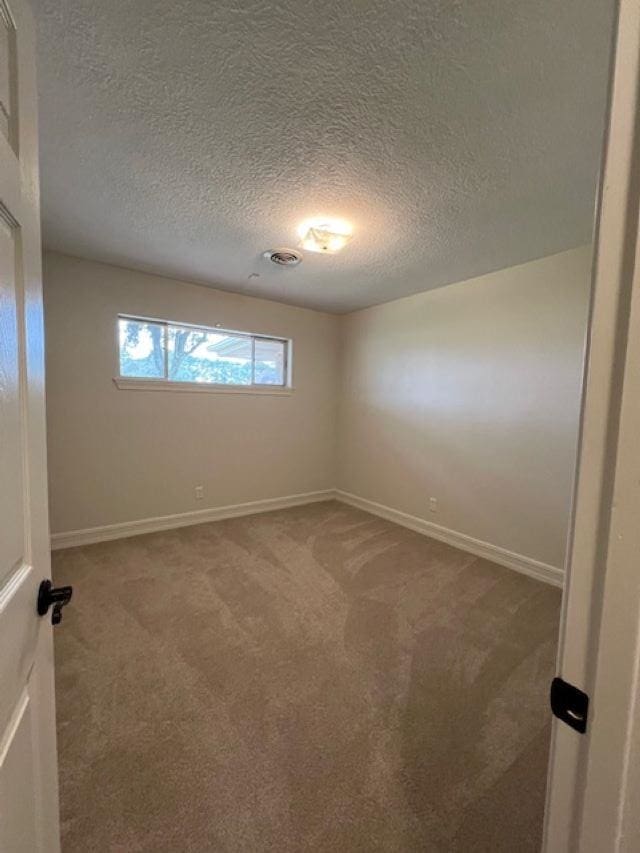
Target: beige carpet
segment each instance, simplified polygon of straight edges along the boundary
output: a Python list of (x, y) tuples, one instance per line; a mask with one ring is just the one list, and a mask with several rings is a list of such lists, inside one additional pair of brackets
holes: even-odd
[(164, 851), (342, 851), (538, 851), (540, 846), (549, 726), (546, 692), (553, 672), (560, 591), (344, 505), (330, 502), (54, 553), (54, 578), (75, 585), (74, 599), (55, 632), (63, 842), (64, 853)]

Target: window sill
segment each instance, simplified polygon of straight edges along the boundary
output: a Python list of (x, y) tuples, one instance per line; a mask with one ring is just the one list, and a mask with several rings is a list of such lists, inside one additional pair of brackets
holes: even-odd
[(124, 390), (186, 392), (239, 395), (278, 396), (291, 396), (294, 390), (292, 387), (270, 386), (227, 386), (204, 383), (169, 381), (162, 379), (142, 379), (119, 377), (114, 377), (113, 381), (118, 389)]

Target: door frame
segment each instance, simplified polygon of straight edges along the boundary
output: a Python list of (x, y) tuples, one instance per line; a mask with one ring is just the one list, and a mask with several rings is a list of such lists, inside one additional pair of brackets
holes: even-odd
[(638, 232), (640, 203), (640, 0), (617, 0), (604, 147), (595, 226), (591, 305), (585, 367), (578, 457), (560, 632), (557, 674), (590, 695), (587, 733), (582, 735), (557, 720), (553, 722), (543, 846), (545, 853), (630, 851), (640, 849), (640, 563), (640, 419), (640, 241)]

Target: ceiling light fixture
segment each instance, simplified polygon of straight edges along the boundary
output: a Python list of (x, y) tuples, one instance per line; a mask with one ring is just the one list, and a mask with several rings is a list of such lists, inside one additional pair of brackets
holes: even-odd
[(336, 253), (346, 246), (351, 239), (353, 230), (351, 225), (343, 220), (324, 217), (318, 217), (302, 223), (298, 229), (302, 247), (309, 251), (328, 254)]

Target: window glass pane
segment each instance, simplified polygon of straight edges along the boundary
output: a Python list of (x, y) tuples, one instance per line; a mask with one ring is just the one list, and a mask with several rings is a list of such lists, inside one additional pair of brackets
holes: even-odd
[(177, 381), (240, 385), (250, 385), (252, 380), (252, 355), (251, 338), (182, 327), (170, 326), (168, 343), (169, 355), (169, 379)]
[(276, 340), (255, 338), (255, 384), (274, 385), (285, 385), (285, 380), (284, 372), (285, 368), (285, 342)]
[(165, 327), (159, 324), (119, 318), (119, 335), (120, 375), (131, 377), (164, 378), (164, 335)]

